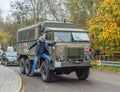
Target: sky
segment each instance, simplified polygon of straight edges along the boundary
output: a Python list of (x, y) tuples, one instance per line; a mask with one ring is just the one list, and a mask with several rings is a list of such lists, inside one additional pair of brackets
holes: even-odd
[(0, 0), (0, 10), (2, 10), (2, 15), (4, 18), (8, 15), (10, 8), (10, 2), (13, 1), (17, 1), (15, 0)]

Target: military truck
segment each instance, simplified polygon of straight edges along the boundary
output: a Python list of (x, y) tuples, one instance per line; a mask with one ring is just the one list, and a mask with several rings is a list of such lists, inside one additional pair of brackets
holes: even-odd
[(93, 60), (90, 57), (90, 51), (89, 53), (90, 46), (90, 42), (87, 31), (79, 28), (79, 27), (72, 23), (63, 22), (57, 21), (44, 21), (37, 24), (24, 28), (18, 30), (17, 33), (17, 46), (18, 58), (20, 65), (20, 70), (22, 74), (30, 75), (29, 74), (34, 60), (35, 48), (33, 48), (28, 54), (27, 51), (28, 49), (31, 44), (38, 39), (41, 35), (45, 36), (47, 42), (48, 41), (57, 41), (57, 43), (53, 46), (49, 46), (49, 51), (51, 59), (51, 66), (50, 70), (47, 70), (46, 68), (46, 64), (45, 60), (41, 58), (38, 63), (36, 69), (40, 69), (41, 76), (43, 81), (46, 82), (50, 81), (54, 75), (65, 74), (70, 74), (71, 72), (75, 72), (79, 80), (86, 80), (89, 74), (89, 69), (91, 66), (90, 62)]

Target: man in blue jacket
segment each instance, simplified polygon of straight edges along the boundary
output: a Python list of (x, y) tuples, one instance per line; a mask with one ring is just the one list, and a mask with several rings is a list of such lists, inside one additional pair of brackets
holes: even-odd
[[(52, 46), (55, 45), (56, 42), (47, 42), (45, 41), (45, 37), (44, 36), (40, 36), (39, 40), (38, 40), (30, 46), (29, 50), (30, 50), (34, 47), (36, 46), (35, 53), (34, 60), (31, 71), (29, 75), (29, 76), (33, 76), (34, 74), (35, 68), (36, 70), (37, 62), (38, 62), (40, 58), (44, 58), (47, 62), (47, 69), (50, 69), (50, 62), (51, 60), (49, 55), (47, 54), (49, 53), (48, 50), (48, 46)], [(47, 53), (46, 54), (46, 52), (47, 52)]]

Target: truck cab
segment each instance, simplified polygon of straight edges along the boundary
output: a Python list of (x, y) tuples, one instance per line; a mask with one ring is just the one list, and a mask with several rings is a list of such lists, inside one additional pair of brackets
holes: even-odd
[(90, 66), (89, 59), (90, 61), (89, 55), (90, 55), (89, 51), (90, 47), (90, 42), (87, 31), (82, 29), (78, 29), (62, 28), (46, 28), (43, 35), (45, 35), (47, 41), (55, 41), (57, 42), (55, 46), (51, 47), (49, 47), (49, 51), (52, 59), (53, 62), (54, 60), (54, 66), (52, 67), (57, 68), (62, 67), (79, 66), (81, 66), (81, 63), (83, 66), (82, 62), (83, 64), (84, 62), (84, 66)]

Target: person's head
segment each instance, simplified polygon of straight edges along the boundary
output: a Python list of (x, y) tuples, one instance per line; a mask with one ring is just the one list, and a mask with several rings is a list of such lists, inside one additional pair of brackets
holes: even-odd
[(46, 39), (42, 36), (40, 36), (39, 39), (40, 42), (44, 42), (45, 40)]

